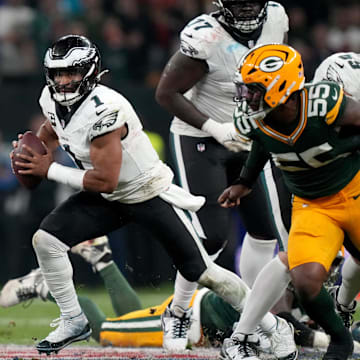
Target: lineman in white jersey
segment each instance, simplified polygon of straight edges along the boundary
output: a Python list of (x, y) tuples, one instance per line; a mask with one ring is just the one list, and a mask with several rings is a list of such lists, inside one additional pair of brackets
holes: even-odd
[[(192, 213), (192, 221), (198, 233), (204, 240), (204, 245), (209, 254), (215, 259), (225, 245), (229, 232), (230, 212), (217, 204), (217, 198), (224, 189), (235, 180), (247, 155), (250, 144), (246, 139), (242, 139), (236, 134), (232, 118), (235, 106), (233, 77), (237, 64), (244, 53), (255, 44), (286, 41), (288, 26), (288, 18), (283, 7), (278, 2), (258, 0), (218, 0), (213, 2), (220, 8), (218, 12), (199, 16), (188, 23), (180, 34), (181, 48), (169, 61), (161, 77), (156, 94), (157, 101), (175, 116), (171, 124), (171, 137), (178, 173), (178, 181), (184, 188), (195, 194), (202, 194), (206, 196), (206, 205), (196, 213)], [(282, 220), (276, 191), (269, 191), (274, 199), (279, 229), (275, 229), (263, 179), (259, 179), (254, 190), (241, 204), (239, 209), (243, 222), (248, 233), (245, 238), (240, 261), (240, 273), (245, 282), (251, 286), (257, 274), (265, 263), (272, 259), (277, 240), (278, 232), (286, 238), (287, 234)], [(182, 316), (189, 303), (197, 284), (188, 282), (178, 273), (175, 286), (175, 299), (181, 299), (182, 308), (177, 308), (171, 303), (172, 319)], [(176, 335), (167, 332), (163, 341), (164, 347), (175, 347)], [(272, 173), (270, 165), (263, 174), (271, 178)]]
[[(195, 211), (204, 203), (203, 197), (196, 197), (171, 183), (173, 176), (172, 171), (160, 160), (143, 130), (140, 121), (128, 101), (116, 91), (98, 84), (101, 76), (99, 51), (86, 37), (69, 35), (59, 39), (46, 53), (44, 62), (47, 84), (41, 95), (40, 104), (47, 119), (37, 134), (47, 147), (47, 154), (41, 155), (26, 146), (31, 155), (20, 155), (16, 162), (25, 169), (20, 173), (34, 175), (70, 185), (79, 191), (60, 205), (43, 220), (33, 237), (33, 244), (40, 267), (50, 291), (60, 309), (60, 318), (57, 323), (58, 327), (36, 346), (39, 352), (49, 353), (56, 352), (73, 342), (87, 339), (91, 333), (88, 321), (81, 310), (72, 281), (72, 268), (67, 253), (71, 247), (81, 242), (110, 232), (130, 222), (135, 222), (146, 227), (156, 235), (172, 258), (177, 268), (187, 280), (197, 282), (212, 289), (237, 310), (241, 311), (248, 288), (238, 276), (214, 264), (209, 258), (186, 215), (184, 209)], [(63, 166), (53, 161), (52, 154), (59, 144), (71, 155), (79, 169)], [(13, 146), (18, 147), (15, 140)], [(14, 157), (13, 151), (9, 156)]]

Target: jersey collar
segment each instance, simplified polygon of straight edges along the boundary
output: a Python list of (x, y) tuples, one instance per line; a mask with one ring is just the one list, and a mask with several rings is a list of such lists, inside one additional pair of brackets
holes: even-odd
[(307, 110), (308, 97), (307, 90), (303, 89), (300, 93), (300, 119), (297, 126), (290, 135), (283, 134), (280, 132), (270, 127), (269, 125), (265, 124), (263, 120), (256, 121), (259, 129), (267, 135), (277, 140), (287, 144), (291, 146), (294, 145), (306, 127), (307, 121), (307, 115), (306, 108)]

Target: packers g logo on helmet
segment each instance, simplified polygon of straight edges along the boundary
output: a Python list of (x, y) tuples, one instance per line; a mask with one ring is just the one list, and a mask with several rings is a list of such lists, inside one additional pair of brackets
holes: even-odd
[(244, 86), (256, 87), (262, 89), (262, 96), (265, 103), (272, 108), (285, 103), (291, 94), (303, 88), (305, 81), (304, 70), (301, 55), (294, 49), (288, 45), (278, 44), (269, 44), (265, 45), (261, 45), (252, 49), (246, 53), (240, 62), (234, 81), (237, 86)]
[(265, 72), (271, 72), (279, 70), (284, 64), (284, 61), (279, 57), (275, 56), (271, 56), (261, 61), (259, 65), (260, 70), (264, 71)]

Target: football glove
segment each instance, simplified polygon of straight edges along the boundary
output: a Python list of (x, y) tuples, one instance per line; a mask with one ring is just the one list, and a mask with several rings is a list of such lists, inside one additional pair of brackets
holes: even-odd
[(219, 123), (209, 118), (203, 125), (201, 129), (209, 134), (213, 137), (221, 144), (229, 150), (235, 152), (246, 151), (250, 151), (251, 145), (251, 140), (243, 136), (237, 132), (233, 123)]

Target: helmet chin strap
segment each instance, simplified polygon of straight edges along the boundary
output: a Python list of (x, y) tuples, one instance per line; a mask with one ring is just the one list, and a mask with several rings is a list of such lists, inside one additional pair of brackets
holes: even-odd
[(77, 90), (76, 92), (72, 93), (56, 93), (56, 91), (53, 95), (53, 99), (57, 102), (63, 106), (70, 106), (74, 104), (78, 101), (79, 101), (82, 96)]

